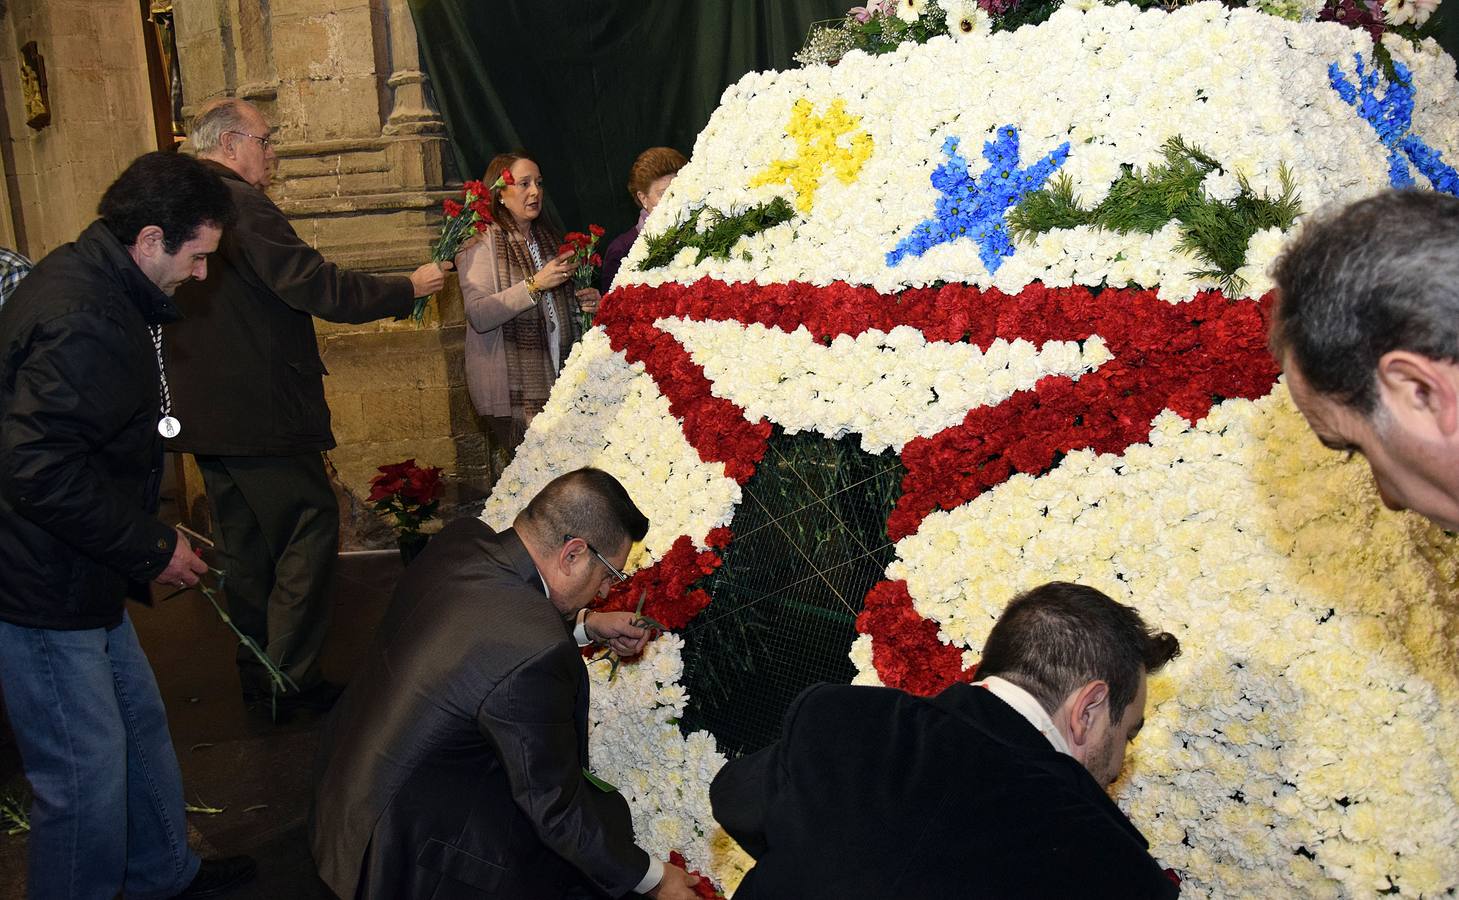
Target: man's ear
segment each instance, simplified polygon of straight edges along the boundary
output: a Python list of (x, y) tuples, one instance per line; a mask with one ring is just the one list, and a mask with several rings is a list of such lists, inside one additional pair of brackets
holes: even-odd
[(164, 231), (157, 225), (147, 225), (140, 229), (136, 237), (134, 244), (138, 256), (150, 259), (154, 259), (166, 254)]
[(560, 570), (564, 575), (570, 575), (587, 551), (586, 541), (575, 537), (565, 542), (559, 550), (557, 556), (557, 563)]
[(1376, 377), (1381, 399), (1389, 412), (1409, 431), (1437, 440), (1453, 440), (1459, 436), (1459, 366), (1450, 362), (1437, 360), (1411, 351), (1396, 350), (1385, 354), (1379, 359)]
[(1083, 747), (1094, 739), (1100, 717), (1108, 718), (1109, 700), (1109, 688), (1107, 683), (1101, 680), (1095, 680), (1085, 684), (1072, 695), (1069, 712), (1069, 738), (1071, 746)]

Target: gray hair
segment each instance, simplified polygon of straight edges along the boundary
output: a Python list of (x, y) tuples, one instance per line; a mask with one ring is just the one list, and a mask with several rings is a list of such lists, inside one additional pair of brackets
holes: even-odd
[(249, 102), (238, 98), (224, 97), (208, 102), (194, 118), (189, 134), (189, 139), (195, 154), (206, 154), (218, 149), (224, 132), (245, 131), (248, 111), (256, 109)]
[(1313, 389), (1367, 416), (1377, 407), (1376, 373), (1380, 357), (1394, 350), (1407, 350), (1436, 360), (1459, 361), (1459, 199), (1428, 190), (1390, 190), (1308, 221), (1273, 268), (1280, 295), (1272, 317), (1271, 347), (1278, 360), (1293, 362)]

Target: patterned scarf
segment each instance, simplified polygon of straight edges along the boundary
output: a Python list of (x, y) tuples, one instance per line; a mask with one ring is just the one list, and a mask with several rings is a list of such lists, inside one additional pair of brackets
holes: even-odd
[[(549, 348), (549, 324), (544, 305), (552, 303), (558, 322), (558, 358), (565, 361), (574, 343), (581, 338), (582, 331), (577, 312), (578, 306), (569, 281), (549, 292), (539, 292), (537, 310), (520, 314), (502, 326), (505, 350), (514, 446), (531, 420), (544, 406), (557, 375)], [(492, 225), (499, 230), (497, 270), (498, 285), (513, 285), (524, 280), (536, 271), (526, 240), (520, 232)], [(531, 239), (536, 242), (544, 260), (553, 259), (561, 238), (546, 223), (534, 222), (531, 227)]]

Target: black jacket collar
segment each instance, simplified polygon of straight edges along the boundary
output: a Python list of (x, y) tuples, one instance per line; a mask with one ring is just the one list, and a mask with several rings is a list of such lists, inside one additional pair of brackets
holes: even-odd
[(124, 246), (101, 220), (97, 220), (85, 229), (75, 242), (77, 252), (95, 266), (112, 274), (119, 283), (123, 293), (135, 306), (146, 322), (153, 325), (176, 321), (182, 316), (172, 300), (143, 273)]
[(1082, 764), (1054, 748), (1046, 737), (1018, 712), (990, 691), (967, 684), (955, 684), (932, 698), (931, 702), (953, 715), (991, 740), (1012, 748), (1031, 763), (1066, 781), (1117, 822), (1143, 847), (1148, 849), (1148, 842)]

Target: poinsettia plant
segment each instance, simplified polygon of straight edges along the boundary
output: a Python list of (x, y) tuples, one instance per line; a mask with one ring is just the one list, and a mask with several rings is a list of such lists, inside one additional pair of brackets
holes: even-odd
[(415, 459), (411, 458), (402, 462), (378, 467), (378, 474), (371, 479), (371, 491), (367, 499), (379, 513), (393, 517), (395, 527), (401, 536), (420, 536), (423, 524), (434, 517), (444, 489), (440, 467), (418, 467)]

